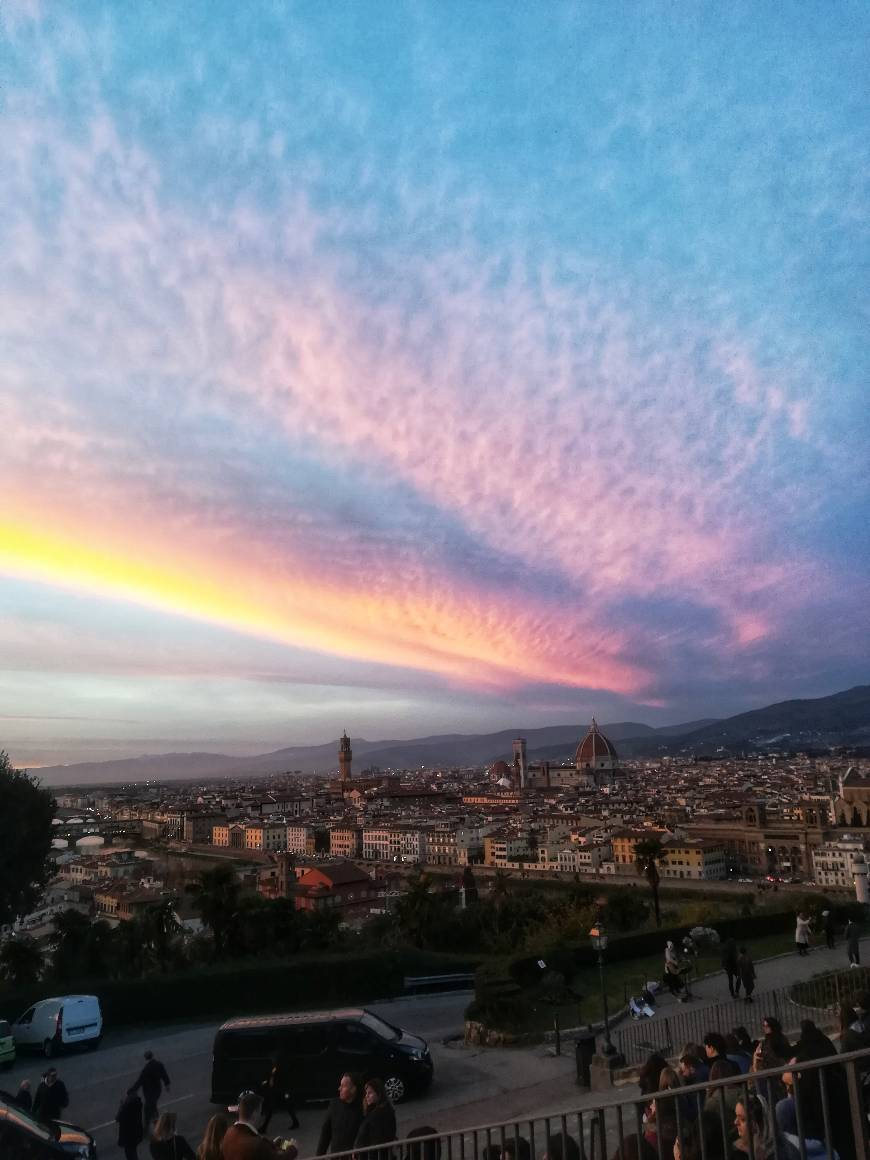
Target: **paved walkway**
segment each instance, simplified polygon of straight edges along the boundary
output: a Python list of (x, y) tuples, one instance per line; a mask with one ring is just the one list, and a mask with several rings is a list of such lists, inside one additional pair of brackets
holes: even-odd
[[(823, 944), (812, 946), (808, 955), (803, 957), (792, 951), (756, 962), (756, 993), (768, 991), (808, 979), (816, 975), (849, 968), (845, 942), (841, 942), (832, 950), (828, 950)], [(691, 988), (694, 998), (692, 1002), (683, 1004), (667, 992), (657, 994), (657, 1011), (684, 1011), (712, 1005), (719, 1001), (731, 1001), (725, 972), (720, 971), (692, 982)], [(861, 956), (864, 964), (870, 964), (870, 935), (861, 941)]]

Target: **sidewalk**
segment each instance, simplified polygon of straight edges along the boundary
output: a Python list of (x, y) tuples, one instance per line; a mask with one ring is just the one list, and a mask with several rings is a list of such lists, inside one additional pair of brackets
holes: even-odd
[[(823, 973), (849, 968), (845, 942), (841, 942), (831, 951), (823, 945), (814, 945), (807, 956), (801, 958), (795, 950), (755, 962), (756, 975), (755, 992), (759, 993), (786, 986)], [(721, 970), (713, 974), (691, 982), (693, 1001), (681, 1003), (666, 991), (656, 994), (657, 1011), (663, 1012), (693, 1010), (714, 1005), (718, 1001), (731, 1001), (726, 975)], [(865, 964), (870, 962), (870, 936), (861, 940), (862, 958)]]

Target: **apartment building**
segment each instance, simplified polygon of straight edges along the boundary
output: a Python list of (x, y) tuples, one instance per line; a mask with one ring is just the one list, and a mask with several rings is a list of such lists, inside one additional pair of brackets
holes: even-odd
[(427, 864), (439, 866), (448, 865), (456, 865), (459, 860), (459, 852), (457, 838), (457, 833), (451, 826), (437, 826), (425, 832), (425, 860)]
[(855, 867), (865, 861), (864, 838), (860, 835), (846, 834), (827, 841), (812, 851), (813, 876), (818, 886), (852, 888), (854, 883)]
[(219, 813), (194, 812), (185, 812), (183, 826), (183, 840), (188, 843), (199, 844), (210, 844), (212, 840), (212, 833), (215, 826), (227, 821), (225, 816)]
[(401, 829), (395, 826), (387, 825), (377, 825), (379, 826), (364, 827), (362, 832), (363, 858), (387, 861), (399, 861), (401, 856), (403, 833)]
[(666, 861), (658, 867), (661, 879), (672, 878), (710, 880), (720, 880), (727, 877), (728, 861), (724, 845), (708, 839), (679, 837), (675, 836), (662, 842), (666, 856)]
[(245, 827), (245, 849), (273, 852), (287, 850), (287, 841), (288, 827), (286, 821), (275, 819), (247, 823)]
[(314, 854), (316, 842), (315, 829), (313, 825), (305, 823), (289, 823), (286, 828), (286, 847), (289, 852), (297, 854)]
[(484, 841), (484, 865), (503, 867), (510, 863), (517, 863), (520, 858), (529, 854), (527, 836), (507, 832), (502, 830), (485, 836)]
[(329, 828), (329, 844), (330, 854), (338, 858), (351, 859), (362, 856), (362, 831), (358, 826), (350, 825), (342, 825)]

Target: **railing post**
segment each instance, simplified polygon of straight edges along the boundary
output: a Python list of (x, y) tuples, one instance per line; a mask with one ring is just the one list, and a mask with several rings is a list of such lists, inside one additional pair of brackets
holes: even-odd
[(561, 1055), (560, 1025), (558, 1012), (554, 1014), (553, 1024), (554, 1032), (554, 1053), (557, 1057)]
[(853, 1059), (846, 1064), (847, 1084), (856, 1160), (866, 1160), (866, 1130), (867, 1124), (863, 1101), (863, 1090), (858, 1078), (857, 1069), (857, 1061)]

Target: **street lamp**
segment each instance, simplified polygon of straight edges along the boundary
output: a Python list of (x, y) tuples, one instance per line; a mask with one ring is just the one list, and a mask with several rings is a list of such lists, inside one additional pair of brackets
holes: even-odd
[(610, 1056), (617, 1054), (610, 1037), (609, 1017), (604, 974), (604, 955), (608, 942), (608, 936), (604, 924), (599, 921), (589, 930), (589, 935), (593, 948), (597, 951), (604, 1020), (604, 1042), (601, 1051), (601, 1055)]

